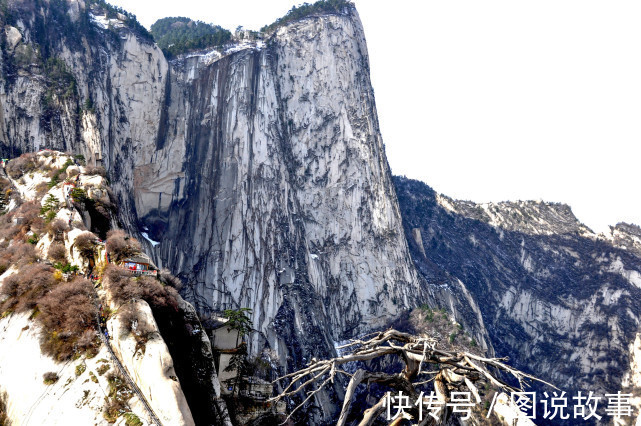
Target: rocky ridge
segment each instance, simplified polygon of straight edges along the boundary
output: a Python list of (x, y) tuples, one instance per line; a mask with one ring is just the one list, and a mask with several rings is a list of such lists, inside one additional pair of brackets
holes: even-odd
[[(263, 42), (241, 44), (225, 51), (185, 55), (169, 63), (154, 44), (122, 23), (105, 27), (95, 4), (79, 1), (63, 3), (70, 7), (65, 15), (52, 4), (22, 0), (5, 23), (9, 35), (18, 32), (13, 50), (3, 49), (3, 66), (13, 71), (0, 76), (4, 131), (0, 149), (4, 156), (46, 147), (82, 153), (90, 164), (103, 164), (109, 173), (122, 225), (139, 237), (159, 266), (167, 267), (186, 282), (182, 295), (203, 315), (226, 308), (252, 307), (255, 332), (249, 345), (253, 355), (270, 349), (283, 369), (304, 364), (307, 358), (334, 354), (334, 342), (383, 325), (428, 296), (409, 259), (378, 124), (363, 30), (355, 8), (346, 6), (341, 12), (313, 15), (282, 26)], [(41, 37), (36, 29), (54, 18), (65, 23), (64, 30)], [(32, 49), (31, 59), (17, 58), (15, 52)], [(73, 82), (74, 91), (61, 90), (65, 82)]]
[(462, 283), (478, 305), (486, 328), (496, 353), (509, 356), (511, 364), (552, 382), (568, 393), (593, 391), (600, 395), (631, 387), (638, 373), (636, 352), (641, 312), (636, 301), (641, 295), (641, 259), (637, 251), (623, 248), (634, 246), (637, 227), (618, 224), (609, 236), (595, 234), (577, 220), (567, 205), (541, 202), (516, 202), (493, 204), (479, 204), (454, 200), (436, 193), (425, 184), (397, 176), (395, 182), (407, 235), (420, 235), (420, 240), (408, 239), (415, 263), (425, 275), (423, 264), (435, 264)]
[[(2, 171), (4, 217), (1, 229), (2, 267), (5, 271), (0, 277), (0, 391), (7, 395), (7, 416), (10, 421), (55, 424), (84, 423), (101, 424), (134, 422), (193, 425), (195, 417), (201, 424), (224, 422), (221, 412), (226, 412), (220, 394), (209, 341), (205, 334), (192, 332), (202, 328), (192, 307), (178, 296), (178, 308), (167, 326), (167, 315), (154, 314), (145, 299), (123, 303), (122, 296), (114, 293), (108, 276), (103, 277), (84, 305), (77, 304), (80, 299), (71, 293), (70, 306), (52, 306), (63, 323), (65, 309), (75, 310), (72, 314), (90, 320), (80, 329), (49, 330), (37, 319), (48, 312), (54, 294), (82, 287), (82, 278), (74, 278), (73, 273), (98, 275), (105, 266), (105, 247), (91, 231), (106, 232), (100, 226), (111, 221), (100, 221), (87, 210), (88, 204), (109, 217), (110, 191), (99, 169), (73, 164), (82, 161), (58, 152), (45, 151), (10, 161)], [(175, 369), (171, 353), (176, 353), (178, 349), (191, 354), (193, 370)], [(104, 305), (106, 318), (104, 329), (110, 339), (98, 339), (98, 303)], [(35, 268), (40, 274), (36, 279), (43, 282), (53, 280), (51, 284), (30, 284), (27, 277)], [(65, 352), (64, 339), (74, 339), (80, 335), (70, 352)], [(34, 306), (26, 311), (20, 304), (32, 296)], [(34, 202), (40, 207), (32, 214), (28, 208)], [(11, 253), (29, 253), (30, 249), (35, 254), (17, 257)], [(88, 255), (88, 246), (84, 241), (90, 241), (92, 254)], [(134, 390), (128, 386), (125, 379), (133, 381)], [(139, 326), (139, 333), (132, 324), (132, 317)], [(18, 286), (14, 288), (13, 277), (18, 279)], [(190, 398), (185, 397), (181, 380)], [(188, 404), (195, 406), (194, 417)], [(96, 309), (93, 314), (81, 309)], [(169, 347), (162, 336), (168, 336)]]
[[(637, 383), (632, 357), (638, 324), (639, 232), (634, 226), (618, 224), (609, 236), (597, 236), (575, 219), (566, 205), (533, 202), (476, 205), (439, 196), (423, 185), (398, 178), (393, 186), (378, 125), (363, 30), (356, 11), (350, 7), (334, 13), (315, 14), (282, 26), (264, 41), (241, 44), (222, 51), (192, 53), (168, 62), (152, 41), (121, 16), (110, 18), (99, 2), (78, 0), (59, 2), (16, 0), (2, 17), (0, 92), (0, 153), (7, 158), (46, 147), (82, 154), (91, 165), (105, 165), (121, 225), (139, 238), (158, 264), (169, 268), (187, 283), (181, 292), (202, 317), (227, 308), (252, 307), (254, 333), (249, 343), (252, 354), (264, 353), (281, 372), (304, 364), (312, 357), (333, 356), (335, 342), (378, 328), (417, 304), (446, 307), (487, 353), (509, 354), (516, 366), (573, 389), (608, 391)], [(319, 394), (316, 404), (327, 409), (309, 421), (327, 422), (342, 386), (336, 385), (335, 395)], [(37, 190), (25, 184), (24, 197)]]

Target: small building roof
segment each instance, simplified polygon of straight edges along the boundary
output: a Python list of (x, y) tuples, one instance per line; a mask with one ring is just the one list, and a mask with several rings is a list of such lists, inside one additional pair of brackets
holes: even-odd
[(147, 264), (154, 268), (154, 269), (158, 269), (153, 262), (149, 256), (148, 256), (144, 253), (139, 253), (139, 254), (129, 257), (123, 260), (123, 263), (128, 263)]
[(222, 317), (217, 316), (213, 316), (209, 319), (210, 324), (209, 322), (210, 329), (215, 330), (220, 328), (224, 326), (229, 320), (229, 319)]

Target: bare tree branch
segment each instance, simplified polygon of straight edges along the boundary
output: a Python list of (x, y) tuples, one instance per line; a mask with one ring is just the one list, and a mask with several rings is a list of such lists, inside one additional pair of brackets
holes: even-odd
[[(338, 349), (350, 349), (351, 353), (327, 360), (313, 360), (307, 367), (279, 378), (274, 383), (287, 383), (280, 394), (270, 399), (272, 403), (302, 392), (311, 385), (320, 382), (289, 415), (285, 422), (319, 392), (334, 381), (336, 374), (343, 374), (351, 377), (348, 385), (337, 425), (344, 426), (351, 408), (352, 401), (360, 384), (376, 383), (391, 390), (400, 391), (414, 400), (419, 398), (418, 386), (424, 386), (432, 381), (436, 398), (443, 404), (450, 402), (449, 393), (453, 390), (468, 388), (477, 403), (482, 402), (475, 382), (480, 380), (488, 382), (503, 391), (510, 392), (522, 391), (529, 381), (537, 381), (556, 389), (553, 385), (505, 364), (506, 358), (488, 358), (465, 351), (447, 351), (437, 347), (438, 341), (430, 336), (416, 336), (390, 329), (388, 331), (368, 335), (364, 338), (354, 340)], [(386, 356), (394, 356), (403, 361), (405, 367), (400, 373), (394, 374), (366, 370), (362, 367), (351, 375), (339, 367), (345, 364), (375, 360)], [(370, 425), (383, 413), (385, 405), (385, 396), (373, 406), (365, 411), (360, 425)], [(493, 369), (507, 373), (518, 381), (519, 387), (510, 385), (493, 372)], [(442, 409), (438, 423), (446, 422), (448, 415), (448, 410)], [(425, 363), (438, 367), (433, 371), (423, 371)], [(435, 374), (431, 379), (420, 381), (420, 375)], [(435, 419), (431, 418), (419, 424), (427, 424)]]

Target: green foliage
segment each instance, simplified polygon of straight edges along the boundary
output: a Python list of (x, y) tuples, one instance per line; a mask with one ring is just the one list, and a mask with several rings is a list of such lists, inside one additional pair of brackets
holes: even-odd
[(44, 70), (46, 77), (47, 88), (43, 94), (41, 100), (43, 108), (43, 115), (46, 120), (52, 118), (50, 117), (61, 110), (60, 103), (77, 97), (77, 82), (64, 60), (54, 57), (49, 57), (45, 63)]
[(54, 372), (48, 372), (43, 375), (43, 383), (47, 385), (50, 385), (55, 383), (59, 380), (59, 376)]
[(139, 23), (135, 15), (119, 7), (111, 5), (104, 0), (86, 0), (87, 10), (91, 6), (97, 6), (104, 10), (108, 19), (119, 19), (123, 21), (124, 26), (130, 29), (139, 36), (149, 41), (153, 40), (152, 35), (148, 32), (146, 28)]
[(45, 73), (49, 80), (49, 90), (54, 91), (57, 95), (62, 96), (65, 100), (75, 94), (77, 82), (74, 76), (70, 71), (65, 61), (59, 58), (53, 57), (49, 57), (45, 64)]
[(126, 413), (124, 415), (126, 422), (126, 426), (142, 426), (143, 424), (139, 417), (137, 416), (133, 413)]
[(48, 184), (48, 188), (50, 189), (54, 187), (61, 182), (60, 181), (59, 175), (62, 173), (57, 171), (52, 177), (49, 183)]
[(41, 207), (40, 214), (44, 216), (50, 222), (56, 215), (60, 207), (60, 202), (53, 194), (49, 194), (49, 195), (45, 200), (45, 204)]
[(60, 262), (56, 262), (54, 265), (54, 268), (61, 271), (63, 273), (76, 273), (79, 269), (78, 265), (74, 265), (66, 263), (64, 264)]
[(273, 23), (265, 26), (261, 28), (261, 32), (265, 33), (269, 33), (290, 22), (295, 21), (314, 14), (341, 13), (346, 7), (353, 8), (353, 3), (348, 0), (319, 0), (312, 4), (304, 3), (299, 6), (293, 6), (285, 16), (278, 19)]
[(231, 37), (231, 32), (219, 26), (205, 23), (201, 21), (194, 21), (188, 18), (182, 17), (171, 17), (158, 20), (151, 27), (151, 33), (159, 47), (162, 49), (166, 56), (170, 58), (192, 50), (219, 47), (230, 41)]
[[(0, 24), (5, 25), (12, 25), (14, 24), (14, 20), (10, 10), (8, 6), (8, 0), (0, 0)], [(0, 425), (2, 424), (0, 421)]]
[(63, 166), (61, 170), (62, 172), (66, 172), (67, 168), (75, 163), (73, 161), (72, 159), (67, 159)]
[(223, 370), (227, 372), (234, 372), (237, 374), (224, 382), (228, 386), (233, 386), (234, 392), (239, 393), (240, 389), (246, 382), (246, 378), (250, 376), (252, 372), (252, 367), (247, 356), (247, 345), (243, 342), (237, 349), (230, 359), (228, 366)]
[(458, 333), (454, 332), (452, 333), (451, 333), (449, 337), (449, 341), (451, 344), (454, 343), (456, 338), (457, 334)]
[(35, 245), (38, 243), (39, 239), (39, 238), (38, 234), (35, 233), (27, 239), (28, 243)]
[[(95, 110), (93, 102), (91, 98), (89, 97), (88, 96), (83, 105), (83, 111), (86, 113), (95, 113)], [(83, 165), (84, 163), (84, 156), (80, 155), (79, 155), (75, 157), (82, 157)]]
[[(30, 35), (32, 39), (39, 48), (44, 59), (49, 58), (52, 52), (56, 50), (57, 44), (62, 40), (71, 48), (75, 48), (79, 47), (81, 43), (81, 39), (78, 35), (82, 29), (82, 24), (87, 21), (85, 18), (86, 13), (82, 14), (81, 19), (76, 22), (70, 15), (68, 2), (64, 0), (51, 0), (45, 1), (39, 0), (35, 0), (33, 7), (42, 12), (34, 14), (34, 20), (31, 25), (32, 31)], [(16, 10), (16, 15), (20, 15), (21, 12)], [(24, 15), (19, 18), (26, 18)]]
[(76, 377), (78, 377), (83, 374), (86, 370), (86, 364), (82, 363), (82, 364), (77, 365), (75, 371)]
[(15, 66), (19, 68), (24, 69), (28, 68), (32, 64), (36, 64), (40, 63), (40, 58), (38, 52), (29, 45), (21, 44), (15, 47), (13, 59)]
[[(232, 372), (234, 371), (238, 373), (244, 373), (249, 365), (247, 358), (247, 348), (245, 343), (242, 343), (237, 349), (230, 359), (228, 366), (223, 370), (227, 372)], [(230, 379), (233, 381), (236, 379)]]
[[(86, 164), (86, 160), (83, 154), (78, 154), (74, 156), (74, 157), (79, 164), (84, 166)], [(93, 103), (91, 103), (91, 109), (93, 109)], [(86, 101), (90, 101), (89, 97)], [(86, 103), (85, 104), (86, 106)]]
[[(236, 371), (236, 376), (228, 380), (228, 385), (233, 385), (235, 393), (239, 391), (242, 384), (247, 376), (251, 374), (251, 369), (249, 361), (247, 358), (247, 347), (243, 341), (230, 359), (229, 365), (225, 369), (225, 371)], [(247, 335), (253, 330), (249, 316), (253, 310), (249, 308), (241, 308), (237, 310), (225, 310), (222, 315), (229, 320), (226, 325), (229, 330), (237, 330), (239, 338), (243, 339)]]
[(69, 159), (62, 165), (64, 166), (60, 169), (56, 170), (51, 179), (49, 183), (49, 188), (52, 188), (57, 185), (61, 181), (60, 176), (64, 173), (65, 173), (68, 167), (74, 164), (73, 160)]
[(478, 344), (477, 343), (475, 339), (471, 339), (470, 344), (473, 347), (477, 347)]
[(425, 319), (426, 320), (429, 322), (433, 322), (434, 320), (434, 311), (433, 311), (430, 309), (429, 308), (426, 312)]
[(229, 320), (226, 325), (227, 325), (228, 330), (237, 330), (241, 338), (249, 334), (253, 330), (251, 322), (249, 316), (252, 312), (252, 309), (248, 308), (241, 308), (237, 310), (225, 310), (222, 315)]
[(70, 195), (74, 202), (79, 203), (86, 203), (89, 199), (87, 195), (85, 190), (81, 188), (73, 188)]

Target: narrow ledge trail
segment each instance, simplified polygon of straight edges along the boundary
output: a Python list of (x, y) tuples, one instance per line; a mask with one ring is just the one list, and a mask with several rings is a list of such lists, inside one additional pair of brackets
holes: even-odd
[(162, 426), (162, 424), (143, 394), (139, 388), (130, 376), (126, 369), (114, 352), (109, 341), (106, 337), (101, 325), (99, 313), (99, 297), (94, 286), (94, 303), (96, 307), (96, 320), (98, 325), (100, 338), (102, 342), (106, 347), (111, 357), (113, 362), (117, 367), (120, 373), (125, 379), (133, 391), (142, 403), (152, 421), (152, 426)]

